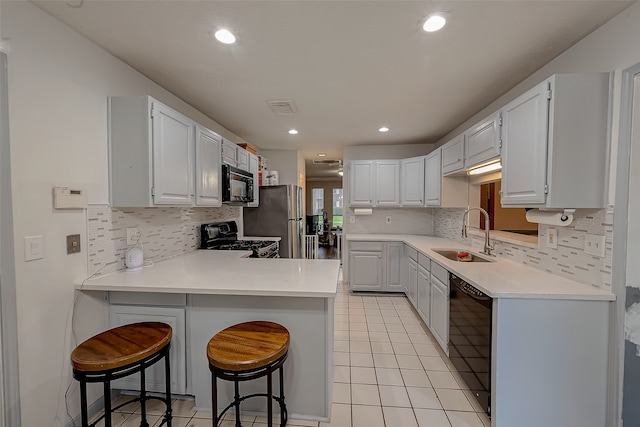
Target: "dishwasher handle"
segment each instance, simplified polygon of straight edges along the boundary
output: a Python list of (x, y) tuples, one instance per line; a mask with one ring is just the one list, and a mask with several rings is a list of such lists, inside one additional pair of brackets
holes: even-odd
[(450, 282), (456, 289), (475, 300), (480, 301), (490, 301), (493, 299), (481, 291), (476, 288), (472, 285), (452, 274), (450, 274)]

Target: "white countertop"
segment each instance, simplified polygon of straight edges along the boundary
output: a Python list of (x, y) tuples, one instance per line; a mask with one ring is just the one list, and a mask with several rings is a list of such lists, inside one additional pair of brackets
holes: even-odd
[(76, 289), (85, 290), (203, 294), (251, 296), (318, 297), (336, 297), (340, 265), (338, 260), (275, 259), (241, 258), (251, 252), (243, 251), (217, 251), (197, 250), (197, 251), (158, 262), (135, 272), (120, 271), (86, 281), (83, 285), (78, 285)]
[(615, 300), (615, 295), (609, 291), (561, 277), (544, 271), (499, 257), (493, 258), (496, 262), (461, 262), (449, 260), (431, 249), (451, 248), (467, 250), (474, 253), (479, 252), (452, 240), (429, 236), (380, 234), (346, 234), (346, 241), (386, 241), (403, 242), (418, 250), (459, 277), (476, 287), (488, 295), (494, 298), (576, 299), (583, 300), (604, 300), (611, 301)]

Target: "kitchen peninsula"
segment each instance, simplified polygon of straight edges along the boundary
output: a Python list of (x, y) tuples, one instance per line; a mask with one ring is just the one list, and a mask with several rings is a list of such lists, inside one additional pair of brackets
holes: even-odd
[[(121, 271), (90, 280), (76, 288), (81, 291), (109, 291), (111, 325), (145, 320), (152, 317), (160, 321), (166, 317), (173, 319), (174, 337), (172, 344), (172, 385), (175, 394), (194, 395), (196, 409), (211, 409), (210, 374), (206, 357), (206, 343), (217, 332), (233, 324), (250, 320), (267, 320), (280, 323), (288, 329), (291, 335), (289, 356), (285, 364), (285, 395), (290, 416), (318, 420), (328, 420), (330, 412), (333, 372), (333, 308), (339, 274), (340, 262), (333, 260), (270, 259), (244, 258), (250, 252), (238, 251), (197, 251), (158, 262), (135, 272)], [(231, 399), (232, 389), (228, 383), (219, 391), (220, 401), (224, 408)], [(246, 402), (246, 411), (262, 412), (263, 399), (252, 399)], [(243, 393), (263, 392), (263, 381), (243, 385)]]

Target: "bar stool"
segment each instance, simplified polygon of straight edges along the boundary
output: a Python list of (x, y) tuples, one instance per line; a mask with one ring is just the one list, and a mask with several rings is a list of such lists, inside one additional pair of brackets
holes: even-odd
[[(111, 415), (114, 410), (133, 402), (141, 401), (141, 420), (140, 427), (149, 427), (146, 417), (146, 402), (151, 399), (164, 401), (166, 408), (161, 425), (171, 426), (171, 421), (170, 360), (169, 353), (172, 330), (169, 325), (157, 322), (143, 322), (113, 328), (88, 339), (74, 349), (71, 356), (74, 378), (80, 382), (81, 402), (81, 417), (82, 427), (93, 427), (103, 418), (107, 427), (112, 427)], [(110, 382), (132, 374), (140, 372), (140, 395), (111, 409)], [(165, 397), (148, 396), (145, 387), (145, 369), (163, 358), (165, 362)], [(87, 383), (96, 383), (103, 382), (104, 396), (104, 414), (92, 423), (88, 423), (87, 392), (86, 394)]]
[[(213, 426), (216, 427), (224, 415), (230, 408), (235, 407), (235, 427), (241, 427), (240, 418), (240, 403), (246, 399), (259, 396), (267, 397), (267, 406), (268, 426), (273, 427), (273, 415), (272, 400), (278, 401), (280, 408), (281, 418), (280, 427), (286, 426), (287, 414), (284, 392), (283, 366), (288, 354), (290, 335), (286, 328), (276, 323), (264, 321), (251, 321), (230, 326), (216, 334), (209, 342), (207, 348), (207, 355), (209, 362), (209, 368), (212, 373), (212, 392)], [(234, 382), (234, 400), (218, 415), (217, 396), (217, 378)], [(267, 376), (267, 393), (257, 393), (240, 397), (239, 392), (239, 382), (256, 379)], [(279, 370), (280, 396), (273, 396), (272, 385), (272, 374), (277, 369)]]

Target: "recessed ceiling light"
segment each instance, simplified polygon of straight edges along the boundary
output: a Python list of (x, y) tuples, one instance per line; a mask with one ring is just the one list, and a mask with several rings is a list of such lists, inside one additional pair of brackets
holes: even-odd
[(378, 129), (380, 133), (381, 132), (388, 132), (389, 130), (389, 128), (384, 126), (382, 127), (381, 127)]
[(328, 155), (325, 153), (318, 153), (317, 156), (320, 157), (325, 157)]
[(423, 25), (423, 30), (427, 32), (434, 32), (439, 30), (443, 28), (446, 24), (448, 15), (445, 13), (440, 12), (438, 13), (434, 13), (429, 15), (426, 19)]
[(235, 36), (228, 30), (224, 29), (219, 29), (221, 30), (216, 31), (215, 36), (218, 41), (225, 44), (233, 44), (236, 40)]
[(295, 129), (291, 129), (287, 132), (292, 135), (298, 134), (298, 131)]

